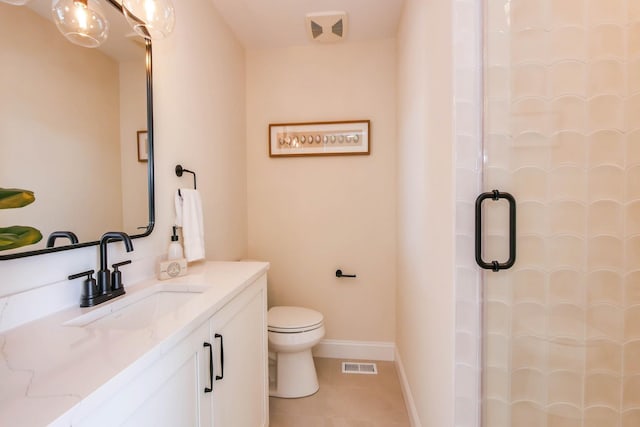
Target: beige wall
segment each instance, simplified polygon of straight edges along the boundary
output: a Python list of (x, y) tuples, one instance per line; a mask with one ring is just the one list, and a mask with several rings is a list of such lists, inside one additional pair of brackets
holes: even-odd
[(174, 194), (179, 187), (193, 188), (193, 180), (191, 174), (184, 174), (182, 178), (176, 177), (174, 170), (176, 163), (196, 172), (198, 189), (202, 195), (207, 260), (236, 260), (245, 256), (247, 236), (245, 119), (245, 62), (243, 49), (210, 1), (175, 2), (177, 20), (174, 33), (168, 38), (155, 43), (154, 58), (155, 105), (157, 105), (155, 119), (157, 150), (156, 163), (158, 224), (154, 237), (159, 239), (158, 251), (165, 254), (175, 215)]
[(446, 1), (408, 0), (399, 26), (398, 47), (398, 255), (397, 347), (413, 396), (419, 422), (426, 426), (453, 426), (454, 311), (453, 254), (454, 228), (452, 116), (452, 68), (451, 3)]
[[(395, 41), (386, 40), (362, 44), (338, 44), (255, 51), (247, 52), (247, 113), (249, 244), (249, 257), (272, 262), (269, 278), (269, 305), (299, 305), (319, 310), (324, 313), (328, 339), (375, 341), (393, 341), (395, 332), (395, 123)], [(351, 156), (287, 158), (268, 158), (268, 123), (305, 122), (354, 119), (371, 119), (371, 156)], [(346, 273), (357, 273), (358, 279), (335, 279), (335, 271), (339, 266)]]

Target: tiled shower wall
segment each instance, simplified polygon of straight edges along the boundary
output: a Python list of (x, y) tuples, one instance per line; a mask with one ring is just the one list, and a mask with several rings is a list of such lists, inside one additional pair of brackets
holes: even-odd
[(474, 261), (474, 203), (481, 187), (482, 165), (482, 92), (482, 40), (481, 36), (482, 22), (482, 2), (475, 0), (455, 0), (453, 4), (454, 76), (454, 122), (456, 173), (456, 269), (455, 275), (456, 315), (455, 427), (480, 427), (480, 353), (482, 332), (481, 328), (480, 273)]
[[(518, 260), (512, 271), (483, 273), (484, 320), (482, 386), (484, 396), (483, 425), (494, 427), (640, 427), (640, 0), (485, 0), (484, 187), (512, 193), (518, 200)], [(485, 259), (506, 259), (506, 209), (497, 202), (486, 213)], [(462, 222), (457, 244), (469, 246), (467, 217)], [(459, 268), (459, 275), (473, 275), (473, 270)], [(458, 282), (458, 295), (465, 293)], [(458, 172), (468, 176), (473, 169)]]

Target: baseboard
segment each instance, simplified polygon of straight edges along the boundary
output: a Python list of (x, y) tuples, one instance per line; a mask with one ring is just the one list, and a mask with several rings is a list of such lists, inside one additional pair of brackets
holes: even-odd
[(395, 364), (406, 406), (410, 421), (412, 427), (422, 427), (411, 391), (400, 355), (396, 347), (395, 352)]
[(313, 356), (318, 357), (344, 359), (375, 360), (382, 361), (394, 361), (395, 357), (395, 344), (391, 342), (373, 342), (359, 341), (337, 340), (328, 340), (323, 340), (313, 348)]

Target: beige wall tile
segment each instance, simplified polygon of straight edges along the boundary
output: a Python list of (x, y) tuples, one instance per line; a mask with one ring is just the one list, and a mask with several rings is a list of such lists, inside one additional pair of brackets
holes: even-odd
[(547, 384), (547, 378), (541, 371), (533, 369), (519, 369), (512, 371), (511, 380), (511, 393), (510, 397), (512, 402), (523, 400), (528, 401), (543, 403), (546, 401)]
[(555, 271), (550, 274), (549, 293), (549, 303), (554, 305), (560, 303), (572, 303), (575, 305), (584, 306), (584, 288), (582, 284), (586, 280), (586, 276), (583, 272), (576, 270), (565, 269)]
[(585, 352), (582, 344), (582, 340), (577, 341), (558, 338), (550, 340), (548, 347), (548, 362), (547, 367), (550, 372), (557, 371), (562, 371), (583, 372), (585, 364)]
[(623, 327), (624, 323), (623, 312), (619, 307), (603, 304), (599, 305), (591, 306), (587, 309), (587, 327), (586, 331), (588, 339), (599, 338), (606, 338), (619, 343), (623, 341)]
[(625, 378), (623, 384), (623, 409), (640, 409), (640, 375), (630, 375)]
[(580, 371), (553, 371), (548, 375), (547, 390), (547, 401), (549, 404), (558, 403), (566, 403), (576, 407), (580, 407), (582, 403), (583, 391), (584, 386), (583, 379), (583, 373)]
[(590, 30), (589, 45), (588, 52), (591, 59), (602, 59), (612, 57), (623, 58), (625, 55), (625, 36), (623, 26), (615, 24), (602, 24), (594, 27)]
[[(587, 406), (603, 405), (612, 408), (619, 408), (621, 401), (621, 389), (622, 379), (617, 375), (600, 373), (598, 374), (588, 374), (585, 378), (584, 405)], [(601, 424), (602, 427), (607, 424)]]
[(511, 44), (510, 55), (512, 64), (519, 64), (525, 62), (535, 62), (542, 63), (545, 61), (550, 44), (549, 32), (542, 28), (528, 28), (515, 32), (511, 33)]
[(562, 60), (544, 68), (548, 70), (549, 94), (553, 98), (565, 95), (584, 95), (587, 84), (587, 66), (585, 62), (577, 60)]
[(560, 304), (550, 307), (549, 320), (548, 332), (549, 336), (564, 337), (579, 341), (583, 339), (585, 331), (585, 313), (584, 309), (572, 304)]
[(640, 340), (635, 340), (630, 342), (629, 342), (624, 345), (624, 363), (623, 367), (625, 375), (629, 375), (640, 374)]
[(621, 427), (637, 427), (640, 423), (640, 409), (632, 409), (634, 410), (625, 411), (622, 416), (622, 422)]
[(581, 411), (576, 407), (564, 404), (557, 404), (550, 406), (547, 410), (547, 427), (582, 427), (582, 418)]
[(621, 375), (622, 361), (622, 345), (612, 341), (602, 339), (604, 340), (593, 340), (587, 341), (586, 348), (586, 365), (585, 369), (587, 373), (592, 372), (606, 372), (617, 375)]
[(526, 427), (539, 427), (544, 425), (546, 418), (545, 410), (537, 404), (530, 402), (518, 402), (511, 405), (511, 426)]
[(512, 339), (511, 358), (511, 368), (514, 370), (522, 368), (537, 368), (541, 370), (545, 368), (547, 357), (547, 346), (545, 341), (541, 338), (529, 337), (515, 337)]
[[(587, 279), (587, 300), (588, 304), (608, 303), (620, 307), (624, 307), (623, 280), (620, 274), (609, 270), (593, 271)], [(617, 207), (619, 205), (615, 204), (613, 206)]]
[(640, 339), (640, 306), (633, 306), (625, 311), (624, 316), (624, 338), (627, 340), (635, 340)]
[(590, 25), (595, 25), (603, 23), (619, 23), (624, 22), (626, 18), (625, 14), (626, 10), (626, 0), (588, 0), (588, 5), (589, 17), (588, 21)]
[(594, 407), (585, 409), (584, 418), (584, 427), (602, 427), (606, 426), (617, 427), (619, 424), (620, 416), (618, 411), (614, 409), (605, 407)]
[(528, 302), (515, 304), (512, 311), (511, 332), (513, 336), (518, 336), (522, 335), (527, 336), (543, 336), (546, 334), (547, 320), (547, 313), (545, 307), (538, 303)]
[(547, 206), (547, 210), (550, 217), (550, 230), (551, 235), (568, 234), (580, 236), (584, 234), (587, 228), (587, 208), (583, 203), (572, 200), (558, 200), (550, 202)]
[(511, 380), (510, 371), (507, 367), (488, 367), (484, 369), (483, 376), (483, 392), (487, 399), (494, 398), (506, 401), (509, 397), (510, 384)]
[(547, 295), (547, 289), (549, 277), (548, 273), (538, 270), (518, 270), (513, 273), (513, 303), (526, 302), (533, 302), (541, 304), (546, 303)]
[(607, 164), (621, 167), (625, 167), (625, 142), (624, 133), (618, 130), (613, 130), (608, 129), (604, 130), (599, 130), (589, 136), (589, 166), (594, 167)]
[(560, 2), (556, 1), (550, 1), (550, 17), (551, 21), (555, 27), (574, 26), (582, 26), (585, 22), (587, 3), (583, 0), (565, 0)]

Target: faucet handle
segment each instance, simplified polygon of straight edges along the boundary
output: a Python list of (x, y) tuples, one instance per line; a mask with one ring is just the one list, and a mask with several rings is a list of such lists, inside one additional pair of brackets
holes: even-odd
[(122, 280), (122, 272), (118, 268), (124, 265), (131, 264), (132, 260), (126, 260), (112, 265), (113, 271), (111, 275), (112, 286), (111, 287), (112, 291), (116, 291), (123, 287)]
[(68, 280), (73, 280), (81, 277), (88, 276), (83, 282), (83, 288), (81, 296), (80, 307), (88, 307), (93, 305), (92, 300), (98, 296), (98, 290), (95, 278), (93, 278), (94, 270), (89, 270), (87, 271), (68, 276)]

